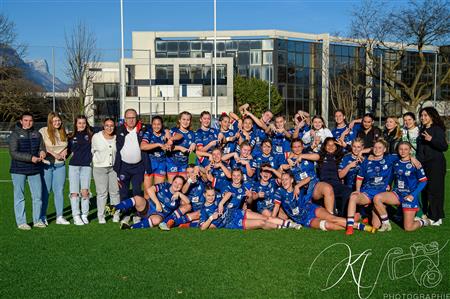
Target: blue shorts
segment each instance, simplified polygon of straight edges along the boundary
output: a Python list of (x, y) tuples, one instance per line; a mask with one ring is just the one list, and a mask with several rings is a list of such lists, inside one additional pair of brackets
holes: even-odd
[(227, 220), (225, 225), (224, 227), (228, 229), (245, 229), (246, 212), (241, 209), (237, 209), (233, 211), (232, 210), (231, 214)]
[(274, 207), (274, 204), (272, 200), (266, 200), (262, 199), (258, 201), (257, 202), (257, 210), (260, 214), (265, 210), (272, 211)]
[(156, 206), (152, 200), (151, 199), (147, 199), (147, 205), (144, 211), (138, 212), (137, 213), (139, 217), (144, 218), (148, 218), (153, 215), (157, 215), (163, 218), (164, 219), (169, 215), (173, 212), (172, 211), (166, 212), (162, 211), (162, 212), (157, 211)]
[(173, 158), (167, 158), (166, 162), (167, 172), (169, 174), (185, 174), (188, 166), (188, 160), (184, 161)]
[(149, 157), (149, 162), (151, 166), (152, 171), (149, 173), (145, 175), (147, 176), (154, 176), (165, 177), (167, 172), (166, 159), (164, 158), (159, 158)]
[(310, 194), (311, 198), (312, 198), (313, 193), (316, 186), (319, 181), (318, 179), (315, 179), (311, 181), (310, 182), (306, 191), (306, 194)]
[(373, 203), (374, 196), (380, 193), (384, 192), (386, 191), (382, 191), (374, 189), (362, 189), (359, 191), (363, 194)]
[(410, 194), (403, 193), (397, 190), (394, 190), (393, 192), (400, 202), (403, 210), (412, 211), (418, 211), (419, 209), (419, 202), (418, 198), (413, 198), (415, 199), (411, 202), (405, 199), (406, 196)]
[(300, 213), (298, 221), (301, 225), (306, 227), (310, 227), (312, 220), (317, 217), (316, 214), (316, 210), (321, 207), (320, 206), (313, 203), (307, 203), (302, 209), (301, 207), (302, 212)]

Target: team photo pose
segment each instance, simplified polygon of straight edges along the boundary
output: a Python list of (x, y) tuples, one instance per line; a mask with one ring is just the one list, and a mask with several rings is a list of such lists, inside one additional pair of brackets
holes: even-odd
[(179, 114), (177, 122), (177, 126), (171, 129), (170, 132), (171, 136), (173, 136), (173, 144), (171, 152), (167, 152), (167, 172), (168, 181), (171, 183), (176, 176), (181, 176), (186, 179), (186, 169), (188, 165), (189, 154), (195, 151), (196, 146), (195, 141), (195, 134), (191, 128), (192, 117), (191, 113), (184, 111)]
[(302, 142), (313, 151), (317, 152), (320, 148), (326, 137), (333, 137), (331, 131), (326, 127), (325, 122), (322, 116), (317, 115), (312, 118), (311, 123), (311, 129), (303, 135)]
[[(331, 214), (324, 208), (311, 202), (311, 194), (303, 194), (295, 195), (294, 190), (294, 175), (290, 172), (282, 173), (281, 186), (275, 193), (274, 200), (275, 205), (272, 212), (272, 217), (277, 217), (281, 207), (289, 218), (298, 224), (300, 224), (305, 227), (320, 229), (324, 231), (331, 230), (344, 230), (346, 223), (345, 218), (338, 217)], [(361, 223), (356, 223), (352, 226), (360, 230), (372, 231), (372, 227)]]
[(419, 195), (426, 185), (427, 181), (423, 168), (416, 168), (411, 162), (411, 155), (412, 147), (410, 143), (402, 141), (398, 146), (398, 152), (400, 160), (394, 163), (393, 168), (393, 183), (394, 189), (390, 192), (383, 192), (374, 196), (374, 206), (377, 217), (372, 220), (373, 227), (378, 227), (381, 220), (381, 227), (377, 230), (381, 232), (390, 231), (392, 228), (390, 223), (385, 205), (392, 205), (397, 206), (403, 210), (403, 225), (405, 231), (413, 231), (421, 227), (429, 225), (432, 222), (428, 219), (421, 219), (415, 220), (416, 213), (419, 209)]
[(346, 154), (344, 156), (339, 164), (338, 174), (340, 179), (343, 180), (344, 184), (349, 187), (354, 192), (356, 188), (356, 178), (360, 168), (361, 162), (365, 159), (363, 155), (364, 146), (361, 138), (357, 138), (352, 141), (351, 146), (351, 152)]
[[(135, 196), (121, 201), (118, 205), (112, 206), (107, 206), (108, 212), (113, 215), (117, 209), (122, 213), (126, 212), (134, 208), (141, 221), (131, 225), (121, 221), (121, 229), (127, 229), (150, 228), (158, 225), (162, 223), (164, 219), (173, 213), (175, 213), (177, 217), (181, 217), (191, 209), (189, 199), (181, 191), (186, 180), (181, 176), (176, 176), (171, 183), (166, 182), (150, 187), (148, 191), (149, 199), (146, 199), (141, 196)], [(160, 228), (163, 230), (168, 230), (165, 224)]]
[(236, 152), (225, 155), (222, 158), (222, 160), (228, 163), (232, 169), (237, 168), (242, 169), (243, 177), (244, 181), (254, 180), (256, 176), (255, 173), (256, 173), (257, 165), (251, 154), (252, 152), (252, 147), (247, 141), (243, 141), (239, 146), (240, 150), (239, 153)]
[[(281, 179), (281, 172), (275, 169), (268, 163), (263, 163), (260, 168), (260, 177), (259, 181), (255, 182), (252, 188), (253, 193), (252, 196), (252, 201), (256, 201), (256, 208), (257, 212), (263, 215), (268, 217), (272, 215), (272, 211), (274, 206), (273, 195), (278, 187), (277, 179)], [(279, 217), (285, 219), (285, 217)]]
[[(93, 133), (85, 115), (80, 115), (75, 118), (74, 125), (74, 131), (68, 135), (68, 156), (72, 156), (69, 163), (69, 180), (70, 200), (74, 225), (84, 225), (89, 223), (88, 217), (90, 201), (90, 187), (92, 172), (91, 166), (92, 160), (91, 145), (91, 141)], [(80, 211), (80, 201), (81, 203), (81, 214)]]

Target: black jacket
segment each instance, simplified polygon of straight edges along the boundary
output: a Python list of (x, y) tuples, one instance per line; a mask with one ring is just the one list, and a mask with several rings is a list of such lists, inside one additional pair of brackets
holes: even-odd
[[(437, 126), (433, 125), (429, 128), (421, 128), (417, 141), (417, 146), (416, 157), (421, 163), (425, 163), (433, 161), (445, 161), (445, 158), (443, 152), (447, 151), (448, 145), (445, 136), (445, 131), (441, 128)], [(426, 141), (422, 135), (425, 131), (432, 136), (431, 141)]]
[(358, 137), (362, 139), (363, 139), (365, 149), (366, 148), (372, 148), (375, 142), (381, 137), (382, 137), (382, 133), (380, 129), (379, 128), (374, 126), (374, 127), (370, 128), (372, 129), (366, 134), (363, 127), (362, 127), (357, 136)]
[(11, 162), (10, 173), (29, 175), (34, 175), (40, 173), (42, 170), (42, 163), (32, 163), (32, 156), (39, 157), (40, 151), (46, 151), (43, 139), (40, 133), (32, 127), (32, 128), (24, 130), (19, 122), (9, 138), (9, 150), (11, 157)]
[[(122, 158), (120, 152), (124, 145), (126, 135), (129, 133), (125, 126), (126, 125), (121, 125), (117, 128), (116, 135), (116, 149), (117, 149), (116, 153), (115, 162), (113, 168), (117, 175), (120, 175), (120, 171), (122, 166)], [(146, 130), (146, 126), (139, 122), (136, 127), (137, 129), (137, 136), (139, 145), (141, 144), (144, 134)], [(141, 163), (142, 161), (146, 167), (150, 164), (147, 162), (148, 156), (145, 152), (141, 151)], [(145, 170), (150, 171), (149, 168)]]

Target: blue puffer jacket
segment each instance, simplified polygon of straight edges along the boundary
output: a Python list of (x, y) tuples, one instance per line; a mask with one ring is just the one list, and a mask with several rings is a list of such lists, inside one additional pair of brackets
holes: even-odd
[(39, 157), (39, 151), (45, 151), (45, 145), (42, 137), (40, 133), (32, 127), (29, 129), (23, 129), (20, 124), (17, 124), (9, 139), (9, 149), (11, 157), (11, 162), (10, 173), (30, 175), (41, 173), (43, 164), (41, 163), (32, 163), (32, 156)]

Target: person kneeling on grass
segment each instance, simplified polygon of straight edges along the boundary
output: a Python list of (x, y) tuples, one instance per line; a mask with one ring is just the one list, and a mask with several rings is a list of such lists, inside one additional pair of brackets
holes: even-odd
[[(176, 217), (181, 217), (191, 209), (189, 199), (181, 191), (185, 181), (182, 176), (175, 176), (171, 184), (166, 182), (153, 186), (148, 189), (149, 199), (146, 199), (140, 196), (135, 196), (131, 198), (124, 200), (117, 205), (108, 208), (110, 214), (114, 214), (115, 210), (119, 210), (122, 212), (128, 211), (134, 207), (141, 218), (141, 221), (131, 226), (125, 223), (121, 223), (121, 229), (126, 229), (149, 228), (161, 224), (165, 218), (172, 214), (176, 214)], [(163, 230), (167, 230), (165, 225), (159, 227)]]
[[(324, 231), (331, 230), (345, 230), (346, 222), (345, 218), (335, 216), (327, 211), (325, 208), (311, 202), (312, 192), (304, 194), (300, 192), (296, 193), (294, 190), (294, 176), (290, 171), (282, 175), (281, 183), (282, 187), (278, 188), (274, 196), (275, 206), (272, 213), (272, 217), (277, 217), (281, 207), (291, 220), (303, 226), (317, 229), (319, 228)], [(372, 232), (372, 227), (361, 223), (355, 223), (354, 227), (361, 230)]]
[(375, 195), (374, 200), (374, 206), (378, 217), (374, 217), (372, 224), (381, 222), (380, 232), (389, 231), (392, 229), (386, 209), (385, 204), (399, 206), (403, 209), (403, 222), (405, 231), (414, 231), (421, 227), (431, 225), (430, 219), (421, 219), (415, 220), (414, 218), (419, 208), (419, 193), (423, 190), (427, 183), (427, 178), (422, 167), (416, 168), (411, 161), (412, 146), (409, 142), (403, 141), (398, 144), (398, 153), (401, 159), (393, 165), (394, 184), (394, 188), (392, 192), (385, 192)]

